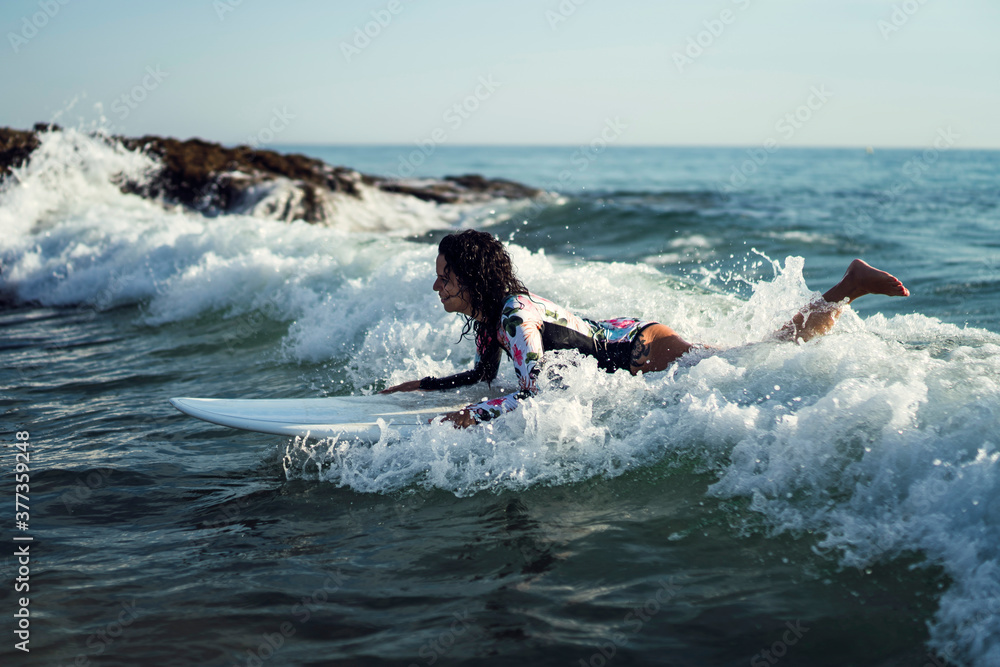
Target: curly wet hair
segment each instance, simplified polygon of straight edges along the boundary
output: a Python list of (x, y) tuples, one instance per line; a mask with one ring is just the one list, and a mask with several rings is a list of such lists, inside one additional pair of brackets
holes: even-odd
[(499, 327), (504, 302), (511, 294), (527, 294), (528, 290), (517, 277), (511, 257), (502, 243), (491, 234), (470, 229), (444, 237), (439, 244), (439, 253), (444, 256), (447, 270), (456, 277), (465, 290), (465, 296), (475, 314), (481, 315), (481, 321), (473, 318), (467, 318), (462, 337), (473, 331), (478, 349), (492, 353), (481, 356), (485, 359), (492, 359), (499, 347), (496, 333)]

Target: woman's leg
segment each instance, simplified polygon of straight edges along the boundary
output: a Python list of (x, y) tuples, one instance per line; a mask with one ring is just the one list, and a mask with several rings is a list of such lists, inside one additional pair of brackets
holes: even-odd
[(652, 324), (643, 329), (633, 344), (631, 356), (631, 365), (630, 372), (634, 375), (640, 372), (649, 372), (662, 371), (684, 354), (691, 349), (692, 345), (681, 338), (668, 326), (661, 324)]
[[(832, 328), (845, 305), (867, 294), (881, 294), (889, 296), (909, 296), (909, 291), (899, 280), (887, 272), (876, 269), (859, 259), (855, 259), (849, 266), (843, 278), (821, 298), (809, 304), (774, 335), (781, 340), (807, 340), (826, 333)], [(661, 324), (653, 324), (642, 330), (633, 345), (631, 359), (631, 373), (662, 371), (693, 347), (668, 326)]]
[(866, 294), (881, 294), (889, 296), (909, 296), (909, 291), (899, 280), (887, 272), (876, 269), (860, 259), (855, 259), (849, 266), (844, 276), (839, 283), (825, 293), (823, 297), (809, 304), (780, 329), (775, 335), (779, 340), (800, 340), (807, 341), (816, 336), (825, 334), (831, 329), (840, 315), (845, 305)]

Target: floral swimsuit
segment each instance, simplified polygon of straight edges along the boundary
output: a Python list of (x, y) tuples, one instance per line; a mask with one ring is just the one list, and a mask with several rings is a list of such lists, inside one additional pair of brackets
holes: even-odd
[(445, 389), (493, 379), (496, 375), (501, 347), (514, 363), (520, 390), (499, 398), (468, 406), (473, 416), (479, 421), (492, 419), (516, 408), (519, 400), (537, 394), (537, 380), (544, 350), (573, 349), (597, 358), (599, 366), (608, 372), (631, 368), (632, 347), (640, 332), (656, 322), (625, 318), (597, 321), (582, 318), (555, 303), (533, 294), (516, 294), (508, 297), (504, 304), (497, 334), (499, 345), (492, 354), (479, 346), (473, 370), (442, 378), (424, 377), (420, 383), (421, 389)]

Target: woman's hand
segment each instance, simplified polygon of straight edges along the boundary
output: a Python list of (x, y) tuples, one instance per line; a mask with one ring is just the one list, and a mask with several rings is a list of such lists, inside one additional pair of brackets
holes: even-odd
[(383, 394), (387, 394), (404, 391), (415, 391), (420, 389), (420, 380), (415, 380), (402, 383), (385, 389), (378, 393)]
[(466, 428), (474, 425), (478, 423), (472, 415), (471, 410), (460, 410), (458, 411), (450, 412), (443, 415), (442, 421), (448, 421), (452, 422), (455, 428)]

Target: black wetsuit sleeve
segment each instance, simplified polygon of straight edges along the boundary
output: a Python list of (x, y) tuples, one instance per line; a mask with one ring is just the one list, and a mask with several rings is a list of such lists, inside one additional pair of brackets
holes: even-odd
[(442, 378), (436, 378), (429, 376), (425, 377), (420, 380), (420, 389), (425, 390), (440, 390), (469, 385), (477, 383), (484, 379), (484, 374), (481, 367), (481, 364), (477, 364), (473, 369), (467, 371)]
[(474, 367), (470, 370), (442, 378), (427, 377), (420, 379), (420, 390), (441, 390), (470, 385), (484, 380), (492, 381), (496, 376), (501, 354), (501, 350), (497, 347), (493, 352), (477, 356)]

